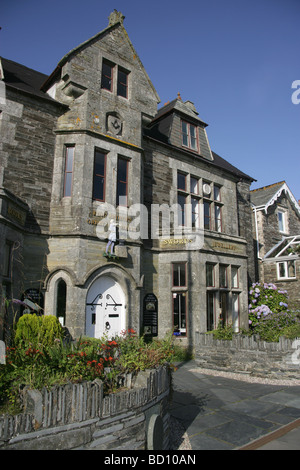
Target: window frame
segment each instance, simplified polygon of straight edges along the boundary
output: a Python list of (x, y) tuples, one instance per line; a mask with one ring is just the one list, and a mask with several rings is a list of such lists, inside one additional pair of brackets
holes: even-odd
[[(238, 266), (231, 265), (231, 288), (234, 289), (239, 289), (240, 285), (240, 267)], [(236, 273), (237, 285), (234, 285), (234, 272)]]
[[(296, 266), (294, 258), (293, 260), (289, 260), (279, 261), (276, 263), (277, 275), (277, 280), (287, 280), (296, 279)], [(289, 269), (288, 265), (289, 263), (293, 263), (293, 266), (294, 276), (289, 276)], [(285, 276), (281, 276), (280, 271), (280, 265), (284, 265)]]
[[(206, 287), (209, 288), (215, 288), (216, 286), (215, 268), (215, 264), (210, 262), (209, 262), (207, 263), (206, 264)], [(211, 268), (212, 282), (211, 286), (208, 282), (208, 277), (209, 273), (208, 272), (208, 268)]]
[[(184, 262), (173, 262), (172, 265), (172, 287), (177, 288), (186, 288), (187, 286), (187, 263), (183, 261)], [(184, 266), (184, 276), (185, 284), (180, 284), (181, 272), (180, 267), (181, 267)], [(175, 266), (178, 270), (178, 274), (179, 284), (175, 284), (174, 279)]]
[[(118, 156), (117, 167), (117, 185), (116, 192), (117, 190), (116, 199), (116, 204), (117, 206), (128, 207), (128, 190), (129, 170), (129, 159), (125, 157), (120, 155)], [(126, 200), (126, 204), (120, 204), (119, 199), (125, 196), (120, 196), (119, 191), (119, 183), (123, 185), (125, 185), (126, 191), (126, 196), (125, 194)], [(126, 180), (123, 180), (119, 179), (120, 170), (119, 168), (119, 164), (121, 161), (126, 163)]]
[[(117, 76), (117, 96), (120, 96), (126, 99), (128, 99), (129, 78), (129, 76), (130, 72), (127, 70), (119, 66), (118, 65)], [(123, 83), (120, 78), (120, 74), (124, 74), (126, 78), (126, 83)], [(126, 94), (124, 97), (124, 94), (120, 93), (120, 87), (124, 87), (124, 89), (126, 90)]]
[[(223, 264), (219, 264), (219, 288), (222, 289), (228, 289), (229, 286), (228, 281), (228, 265)], [(224, 270), (225, 277), (224, 275), (224, 277), (225, 281), (224, 286), (221, 282), (222, 279), (221, 274), (222, 276), (221, 271), (223, 268)]]
[[(106, 171), (107, 153), (102, 150), (98, 148), (95, 148), (94, 153), (94, 157), (93, 178), (93, 188), (92, 199), (96, 201), (103, 202), (105, 202), (106, 196)], [(102, 154), (104, 157), (104, 166), (103, 164), (104, 170), (104, 174), (102, 175), (97, 173), (96, 175), (95, 171), (96, 159), (96, 155), (97, 153)], [(97, 178), (102, 178), (103, 180), (103, 199), (98, 199), (100, 198), (95, 197), (95, 193), (96, 181)]]
[[(216, 232), (221, 233), (223, 232), (222, 227), (222, 206), (219, 204), (215, 203), (214, 206), (214, 223), (215, 227), (214, 227)], [(219, 212), (219, 217), (217, 217), (217, 209)]]
[[(235, 291), (231, 293), (231, 301), (232, 305), (231, 306), (232, 326), (234, 333), (238, 333), (239, 332), (240, 324), (240, 292)], [(235, 307), (235, 302), (237, 302), (237, 310)]]
[[(277, 210), (277, 214), (278, 228), (280, 233), (284, 233), (284, 234), (288, 233), (287, 230), (287, 225), (286, 212), (283, 210), (279, 209)], [(280, 217), (278, 216), (282, 216), (282, 218), (280, 221)], [(282, 224), (282, 228), (281, 230), (281, 226)]]
[[(63, 193), (63, 197), (72, 197), (73, 183), (74, 166), (75, 154), (75, 144), (66, 144), (64, 150), (65, 155), (64, 164), (64, 172)], [(72, 167), (71, 171), (68, 170), (69, 160), (69, 152), (72, 148)], [(70, 186), (70, 194), (66, 194), (67, 182), (69, 175), (71, 175)]]
[[(192, 228), (200, 228), (200, 202), (199, 198), (198, 198), (191, 196), (191, 216)], [(195, 203), (195, 208), (194, 206)]]
[[(194, 176), (190, 175), (190, 192), (192, 196), (199, 196), (199, 178), (198, 178)], [(193, 179), (196, 183), (196, 191), (195, 193), (192, 189), (192, 181)]]
[[(101, 89), (107, 90), (108, 91), (112, 93), (113, 92), (114, 84), (114, 74), (115, 64), (108, 60), (103, 58), (102, 62), (101, 81)], [(103, 67), (104, 65), (110, 67), (111, 73), (111, 75), (110, 76), (105, 74), (104, 73)], [(104, 85), (103, 81), (105, 80), (103, 79), (110, 80), (110, 86), (109, 88), (105, 86)]]
[[(203, 226), (204, 230), (211, 230), (211, 202), (207, 200), (204, 199), (203, 202)], [(207, 213), (206, 215), (205, 209), (207, 206), (209, 210), (208, 216)], [(207, 223), (208, 220), (208, 225)]]
[[(187, 175), (185, 173), (178, 171), (177, 172), (177, 191), (182, 191), (187, 192)], [(179, 178), (184, 178), (184, 187), (181, 187), (179, 184)]]
[[(195, 152), (199, 152), (199, 147), (198, 130), (198, 126), (189, 122), (185, 120), (181, 119), (181, 141), (182, 147), (183, 147)], [(192, 127), (195, 131), (195, 136), (192, 136), (191, 129)], [(184, 124), (186, 127), (186, 132), (184, 131), (183, 126)], [(187, 144), (184, 143), (184, 138), (186, 138)], [(196, 143), (195, 144), (195, 148), (193, 147), (192, 142)]]

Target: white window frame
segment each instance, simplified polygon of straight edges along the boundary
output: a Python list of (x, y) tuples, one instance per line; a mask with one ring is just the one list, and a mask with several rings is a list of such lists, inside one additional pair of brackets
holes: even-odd
[[(292, 279), (296, 279), (296, 271), (295, 260), (287, 260), (283, 261), (279, 261), (275, 264), (277, 264), (277, 279), (279, 280)], [(288, 273), (289, 272), (288, 267), (288, 263), (293, 263), (294, 265), (294, 271), (295, 275), (293, 276), (289, 276)], [(283, 264), (284, 266), (285, 275), (283, 276), (280, 275), (280, 264)]]
[[(280, 233), (287, 233), (287, 220), (286, 215), (287, 215), (285, 211), (278, 209), (277, 213), (278, 225)], [(280, 221), (280, 216), (282, 217)]]

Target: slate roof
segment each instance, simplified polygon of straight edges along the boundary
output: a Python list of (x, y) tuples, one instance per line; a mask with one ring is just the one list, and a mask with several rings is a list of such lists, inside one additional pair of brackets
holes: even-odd
[(3, 74), (3, 80), (5, 84), (16, 89), (46, 100), (58, 104), (58, 102), (53, 99), (47, 94), (40, 90), (42, 85), (48, 77), (48, 76), (42, 73), (10, 60), (4, 58), (0, 58)]
[(285, 181), (281, 181), (264, 187), (253, 190), (250, 193), (251, 202), (257, 207), (261, 206), (265, 206), (275, 195), (279, 190), (285, 183)]
[[(173, 116), (175, 112), (193, 119), (195, 123), (202, 124), (204, 128), (208, 125), (198, 117), (198, 114), (193, 104), (189, 101), (183, 102), (180, 97), (166, 104), (159, 110), (154, 118), (148, 126), (143, 130), (144, 136), (156, 141), (163, 143), (173, 148), (178, 148), (171, 144), (169, 139), (172, 125), (173, 123)], [(214, 152), (212, 151), (213, 160), (209, 160), (186, 149), (179, 148), (181, 151), (189, 153), (199, 160), (215, 167), (226, 171), (238, 178), (246, 179), (252, 182), (256, 180), (243, 172), (223, 158)]]
[(277, 183), (260, 188), (250, 191), (250, 198), (251, 202), (258, 210), (263, 209), (267, 212), (269, 206), (275, 203), (282, 193), (283, 191), (287, 195), (294, 206), (297, 213), (300, 217), (300, 207), (299, 203), (295, 198), (287, 185), (285, 181), (282, 181)]
[(153, 123), (165, 116), (169, 115), (175, 111), (177, 111), (182, 114), (187, 115), (194, 120), (201, 123), (204, 127), (209, 126), (205, 122), (198, 117), (198, 113), (193, 103), (190, 101), (183, 102), (178, 92), (178, 97), (170, 102), (166, 103), (163, 107), (159, 109), (155, 117), (152, 122)]

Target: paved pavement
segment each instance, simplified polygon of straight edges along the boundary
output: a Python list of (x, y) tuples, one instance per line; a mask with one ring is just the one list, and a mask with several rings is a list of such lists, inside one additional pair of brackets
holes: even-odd
[(178, 366), (178, 370), (173, 375), (173, 398), (171, 408), (171, 415), (181, 423), (187, 434), (193, 450), (300, 450), (300, 386), (288, 386), (253, 383), (216, 376), (204, 375), (193, 360)]

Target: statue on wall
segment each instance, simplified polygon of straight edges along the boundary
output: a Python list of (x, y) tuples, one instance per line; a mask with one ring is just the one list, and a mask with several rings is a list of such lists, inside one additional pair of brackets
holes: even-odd
[[(112, 218), (110, 221), (109, 229), (108, 229), (110, 233), (109, 234), (108, 241), (104, 255), (106, 257), (115, 257), (114, 251), (114, 247), (117, 240), (117, 224)], [(110, 252), (109, 254), (109, 250), (110, 248)]]

